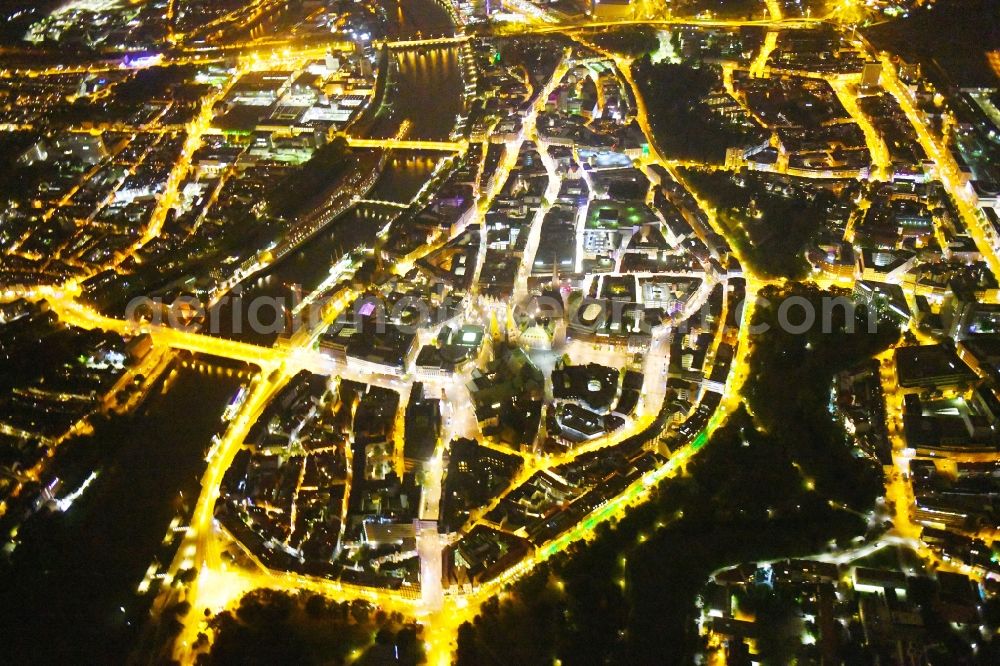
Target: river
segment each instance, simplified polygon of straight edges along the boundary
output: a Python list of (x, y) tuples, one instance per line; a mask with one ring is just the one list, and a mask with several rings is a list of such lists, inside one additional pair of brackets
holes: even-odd
[(464, 111), (463, 96), (463, 84), (459, 61), (459, 48), (454, 46), (424, 46), (402, 50), (393, 50), (391, 57), (395, 59), (394, 86), (387, 100), (393, 111), (392, 115), (379, 120), (370, 131), (370, 136), (381, 138), (395, 135), (402, 120), (410, 120), (410, 126), (406, 139), (448, 140), (459, 116)]
[(4, 636), (4, 660), (13, 663), (125, 663), (124, 656), (134, 647), (152, 596), (136, 596), (136, 588), (154, 557), (168, 563), (173, 553), (161, 543), (173, 518), (197, 499), (206, 449), (223, 424), (220, 418), (226, 404), (250, 375), (248, 366), (215, 359), (186, 358), (175, 361), (134, 414), (98, 422), (93, 436), (67, 441), (53, 463), (63, 479), (79, 479), (95, 469), (99, 475), (66, 512), (28, 522), (0, 593), (0, 635)]
[[(271, 303), (294, 304), (293, 289), (299, 289), (303, 297), (315, 289), (329, 276), (330, 269), (345, 253), (373, 242), (378, 231), (399, 212), (399, 208), (358, 203), (293, 253), (267, 271), (240, 285), (239, 300), (231, 299), (221, 306), (206, 328), (207, 332), (229, 338), (270, 346), (278, 336), (274, 322), (277, 310)], [(393, 80), (388, 99), (392, 106), (392, 114), (376, 122), (369, 135), (373, 137), (393, 136), (405, 119), (411, 121), (407, 138), (440, 140), (449, 138), (458, 118), (464, 111), (463, 83), (457, 46), (394, 49), (390, 55), (395, 61)], [(446, 154), (415, 151), (397, 151), (391, 156), (368, 198), (374, 200), (408, 203), (428, 179), (436, 164)], [(410, 37), (453, 34), (454, 28), (446, 11), (434, 0), (405, 0), (399, 3), (385, 0), (390, 35)], [(257, 318), (264, 328), (252, 326), (249, 315), (252, 304), (261, 297), (267, 301), (258, 300)]]
[[(70, 441), (55, 462), (65, 467), (67, 477), (87, 475), (83, 470), (99, 470), (97, 478), (69, 510), (25, 529), (12, 569), (3, 572), (6, 583), (0, 587), (0, 635), (5, 636), (4, 659), (15, 663), (121, 663), (138, 638), (149, 600), (134, 593), (152, 559), (168, 562), (172, 553), (161, 542), (174, 515), (197, 496), (205, 449), (220, 428), (223, 408), (249, 376), (248, 367), (224, 361), (189, 357), (168, 371), (135, 414), (99, 423), (93, 436)], [(399, 79), (392, 93), (395, 123), (411, 120), (410, 138), (447, 139), (463, 106), (458, 50), (451, 47), (394, 51)], [(343, 253), (373, 241), (375, 234), (400, 209), (376, 204), (358, 204), (270, 271), (244, 286), (244, 297), (286, 295), (290, 284), (300, 284), (306, 294), (320, 284)], [(442, 154), (402, 151), (392, 156), (369, 198), (408, 203), (426, 181)], [(389, 5), (392, 34), (402, 36), (453, 34), (447, 12), (433, 0), (407, 0)], [(223, 316), (221, 334), (269, 345), (275, 336), (247, 330), (237, 334)], [(241, 313), (235, 321), (246, 323)]]
[[(372, 244), (379, 230), (402, 211), (398, 208), (384, 205), (360, 203), (353, 206), (323, 230), (269, 270), (251, 278), (238, 286), (239, 299), (234, 294), (220, 305), (206, 324), (205, 331), (211, 334), (267, 346), (273, 344), (279, 335), (273, 324), (278, 309), (294, 304), (293, 289), (304, 296), (316, 289), (330, 274), (330, 268), (346, 253), (360, 246)], [(440, 156), (404, 151), (390, 157), (383, 173), (369, 194), (369, 199), (402, 203), (408, 203), (427, 180)], [(250, 318), (251, 307), (256, 307), (256, 317)], [(259, 321), (264, 327), (252, 326), (252, 321)]]
[(454, 25), (448, 13), (441, 4), (434, 0), (382, 0), (382, 5), (388, 20), (387, 31), (390, 37), (411, 39), (421, 37), (449, 36), (454, 34)]

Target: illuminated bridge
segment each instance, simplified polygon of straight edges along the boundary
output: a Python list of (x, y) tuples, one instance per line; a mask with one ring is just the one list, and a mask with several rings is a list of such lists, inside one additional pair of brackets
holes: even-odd
[(125, 335), (148, 332), (155, 343), (176, 349), (236, 360), (258, 365), (279, 362), (285, 357), (281, 350), (194, 332), (170, 328), (166, 326), (141, 324), (105, 316), (86, 306), (79, 304), (67, 296), (53, 296), (49, 301), (53, 309), (62, 321), (81, 328), (112, 331)]
[(413, 202), (403, 202), (363, 198), (355, 201), (355, 203), (391, 207), (403, 209), (409, 209)]
[(415, 140), (387, 138), (383, 139), (365, 139), (346, 136), (346, 140), (351, 147), (362, 148), (439, 151), (448, 152), (464, 152), (468, 147), (468, 140), (452, 141)]
[(423, 46), (450, 45), (462, 43), (470, 38), (466, 35), (456, 35), (454, 36), (436, 37), (398, 40), (382, 42), (391, 49), (404, 49)]

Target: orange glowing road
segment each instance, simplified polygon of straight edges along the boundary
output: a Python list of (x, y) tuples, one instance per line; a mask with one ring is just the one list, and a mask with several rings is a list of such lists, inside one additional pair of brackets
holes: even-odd
[[(240, 547), (213, 518), (221, 481), (252, 426), (274, 396), (298, 370), (304, 369), (399, 389), (414, 378), (378, 375), (335, 361), (315, 350), (318, 335), (356, 294), (349, 290), (326, 308), (316, 329), (304, 330), (280, 346), (266, 347), (168, 327), (129, 322), (104, 316), (78, 302), (76, 284), (8, 292), (4, 297), (46, 298), (60, 319), (70, 325), (131, 335), (149, 333), (155, 346), (238, 360), (259, 367), (246, 398), (207, 457), (201, 493), (168, 575), (190, 568), (198, 573), (186, 591), (164, 590), (158, 605), (180, 593), (193, 607), (175, 647), (177, 659), (188, 664), (197, 657), (191, 646), (204, 626), (204, 611), (215, 612), (237, 601), (244, 592), (261, 586), (311, 590), (341, 601), (364, 599), (424, 622), (428, 664), (451, 664), (459, 624), (475, 618), (481, 604), (544, 560), (592, 534), (597, 525), (616, 518), (647, 499), (654, 485), (677, 474), (740, 403), (751, 346), (749, 328), (756, 293), (764, 286), (781, 282), (758, 278), (739, 255), (746, 275), (747, 304), (738, 334), (735, 355), (719, 407), (704, 430), (691, 441), (675, 450), (665, 464), (649, 473), (564, 533), (491, 581), (468, 591), (442, 590), (439, 570), (444, 539), (426, 525), (418, 538), (425, 594), (369, 588), (268, 569), (247, 552), (248, 567), (231, 565), (223, 555), (226, 549)], [(166, 189), (132, 253), (157, 236), (212, 119), (212, 110), (241, 72), (276, 67), (299, 67), (308, 59), (322, 57), (332, 46), (298, 47), (290, 39), (267, 39), (237, 44), (194, 46), (163, 63), (206, 62), (230, 50), (243, 51), (236, 74), (204, 100), (196, 120), (190, 125), (181, 156), (173, 166)], [(562, 33), (584, 39), (587, 32), (623, 25), (734, 27), (757, 26), (767, 29), (763, 46), (748, 68), (753, 76), (766, 76), (768, 56), (776, 47), (779, 30), (815, 28), (825, 19), (783, 17), (779, 0), (765, 0), (769, 18), (750, 21), (681, 18), (590, 22), (570, 26), (537, 23), (505, 27), (506, 34)], [(656, 386), (668, 362), (669, 339), (665, 334), (655, 337), (643, 365), (646, 375), (643, 404), (625, 428), (558, 456), (524, 455), (524, 477), (614, 444), (652, 424), (666, 393)], [(910, 119), (927, 154), (937, 163), (939, 174), (994, 272), (1000, 275), (1000, 266), (979, 224), (975, 208), (963, 192), (956, 165), (940, 141), (930, 133), (887, 59), (882, 83)], [(561, 180), (534, 126), (539, 108), (572, 64), (567, 53), (525, 117), (521, 136), (509, 144), (493, 190), (478, 198), (477, 219), (481, 219), (511, 169), (523, 140), (537, 142), (549, 178), (548, 201), (557, 196)], [(927, 559), (939, 561), (919, 540), (920, 528), (911, 521), (912, 490), (906, 481), (907, 457), (898, 424), (892, 424), (895, 472), (887, 479), (886, 496), (894, 504), (895, 538), (914, 544)], [(428, 391), (441, 392), (450, 436), (481, 436), (463, 376), (427, 380)], [(666, 159), (657, 145), (640, 90), (633, 79), (629, 58), (604, 52), (636, 99), (635, 119), (652, 149), (641, 165), (661, 164), (680, 183), (676, 167), (707, 165)], [(888, 151), (872, 125), (858, 109), (856, 80), (838, 79), (831, 82), (846, 110), (862, 129), (874, 163), (873, 178), (885, 178), (891, 170)], [(403, 135), (385, 139), (346, 138), (351, 147), (464, 153), (470, 146), (468, 140), (442, 141), (408, 140)], [(530, 227), (513, 302), (524, 299), (531, 262), (539, 241), (544, 206)], [(275, 2), (263, 0), (223, 17), (208, 29), (255, 20), (275, 7)], [(390, 48), (463, 43), (470, 37), (458, 36), (386, 42)], [(439, 445), (427, 490), (440, 492), (444, 446)], [(883, 373), (892, 419), (898, 419), (899, 408), (891, 373)], [(812, 279), (820, 286), (850, 286), (851, 278), (815, 273)], [(722, 232), (713, 210), (692, 193), (713, 230)], [(183, 45), (184, 35), (172, 34), (176, 0), (168, 0), (166, 8), (171, 37)], [(429, 501), (420, 508), (421, 519), (434, 521), (440, 507)], [(732, 64), (723, 69), (725, 87), (732, 92)], [(483, 224), (484, 245), (477, 257), (476, 276), (482, 268), (486, 232)], [(411, 256), (395, 268), (401, 273), (420, 257)], [(36, 74), (66, 74), (67, 70), (45, 69)], [(706, 285), (720, 278), (714, 272), (706, 275)], [(477, 523), (485, 511), (477, 511), (472, 521)], [(262, 57), (259, 49), (274, 49)], [(722, 336), (713, 337), (713, 350)]]
[(935, 162), (938, 177), (951, 195), (962, 218), (977, 247), (994, 275), (1000, 275), (1000, 261), (991, 246), (983, 227), (985, 223), (981, 218), (976, 207), (970, 200), (970, 193), (963, 185), (960, 174), (960, 170), (951, 153), (938, 138), (932, 135), (921, 115), (918, 111), (909, 91), (899, 80), (895, 67), (887, 55), (882, 55), (881, 60), (883, 65), (882, 74), (882, 84), (885, 90), (895, 98), (916, 132), (921, 145), (928, 157)]

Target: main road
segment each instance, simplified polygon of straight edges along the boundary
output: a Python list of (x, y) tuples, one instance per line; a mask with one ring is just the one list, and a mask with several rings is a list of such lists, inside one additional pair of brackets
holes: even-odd
[[(247, 399), (224, 436), (210, 452), (198, 504), (170, 573), (192, 566), (199, 574), (187, 593), (194, 608), (216, 607), (218, 600), (231, 601), (241, 590), (263, 585), (310, 589), (341, 599), (366, 598), (392, 609), (402, 609), (432, 623), (427, 628), (430, 664), (449, 663), (458, 624), (475, 616), (481, 602), (498, 593), (501, 587), (576, 540), (591, 534), (596, 525), (621, 514), (645, 499), (655, 483), (674, 474), (706, 443), (709, 432), (724, 421), (726, 412), (736, 406), (746, 371), (749, 312), (744, 312), (737, 355), (725, 389), (724, 400), (705, 431), (674, 453), (666, 464), (648, 474), (556, 540), (540, 548), (533, 557), (506, 571), (501, 577), (467, 594), (444, 595), (440, 585), (442, 541), (430, 524), (437, 516), (438, 506), (433, 501), (422, 505), (418, 544), (421, 561), (423, 599), (417, 600), (395, 593), (351, 587), (335, 581), (324, 581), (281, 572), (226, 572), (219, 556), (221, 532), (214, 523), (214, 508), (223, 475), (242, 446), (249, 429), (278, 390), (298, 370), (304, 368), (391, 387), (399, 384), (400, 378), (363, 373), (313, 350), (318, 328), (296, 339), (290, 346), (268, 347), (193, 332), (108, 318), (74, 301), (74, 293), (49, 290), (45, 292), (61, 320), (76, 326), (114, 331), (130, 335), (147, 331), (157, 345), (239, 360), (259, 366), (261, 371), (251, 388)], [(477, 436), (478, 428), (461, 377), (428, 384), (428, 389), (443, 392), (447, 436)], [(954, 169), (940, 145), (927, 131), (913, 104), (891, 72), (887, 73), (886, 89), (896, 97), (914, 125), (928, 155), (938, 160), (946, 186), (955, 191)], [(657, 335), (645, 362), (647, 396), (636, 426), (648, 423), (664, 395), (656, 386), (667, 364), (668, 336)], [(623, 22), (627, 25), (735, 27), (751, 24), (769, 28), (807, 28), (821, 19), (786, 19), (773, 9), (771, 19), (747, 22), (680, 19)], [(360, 147), (437, 149), (462, 152), (465, 142), (419, 138), (403, 144), (402, 140), (366, 139), (353, 141)], [(643, 98), (631, 75), (628, 59), (613, 56), (626, 83), (632, 88), (638, 105), (637, 120), (653, 148), (653, 161), (672, 166), (659, 151), (650, 128)], [(623, 25), (619, 22), (595, 22), (574, 26), (526, 26), (518, 31), (538, 34), (579, 31)], [(443, 447), (435, 453), (435, 479), (427, 488), (439, 494)], [(179, 645), (191, 646), (200, 625), (194, 620), (186, 626)], [(535, 252), (541, 216), (531, 224), (528, 258)], [(959, 199), (964, 218), (975, 223), (975, 210), (967, 200)], [(748, 275), (747, 294), (752, 295), (767, 282)], [(580, 449), (575, 455), (620, 441), (619, 435)], [(904, 498), (906, 491), (896, 475), (889, 490), (895, 497)], [(897, 513), (900, 531), (909, 539), (916, 532)], [(767, 52), (775, 43), (772, 37), (756, 62), (762, 73)], [(518, 294), (530, 268), (529, 260), (519, 273)], [(562, 66), (544, 90), (550, 91), (565, 70)], [(559, 180), (546, 160), (551, 189)], [(534, 140), (533, 119), (525, 120), (526, 134)], [(977, 224), (969, 224), (979, 243), (985, 241)], [(308, 50), (295, 50), (294, 57), (307, 57)], [(181, 176), (187, 169), (182, 161), (176, 171)], [(520, 142), (509, 147), (515, 159)], [(184, 651), (182, 657), (190, 660), (191, 652)], [(147, 235), (156, 236), (154, 224)]]

